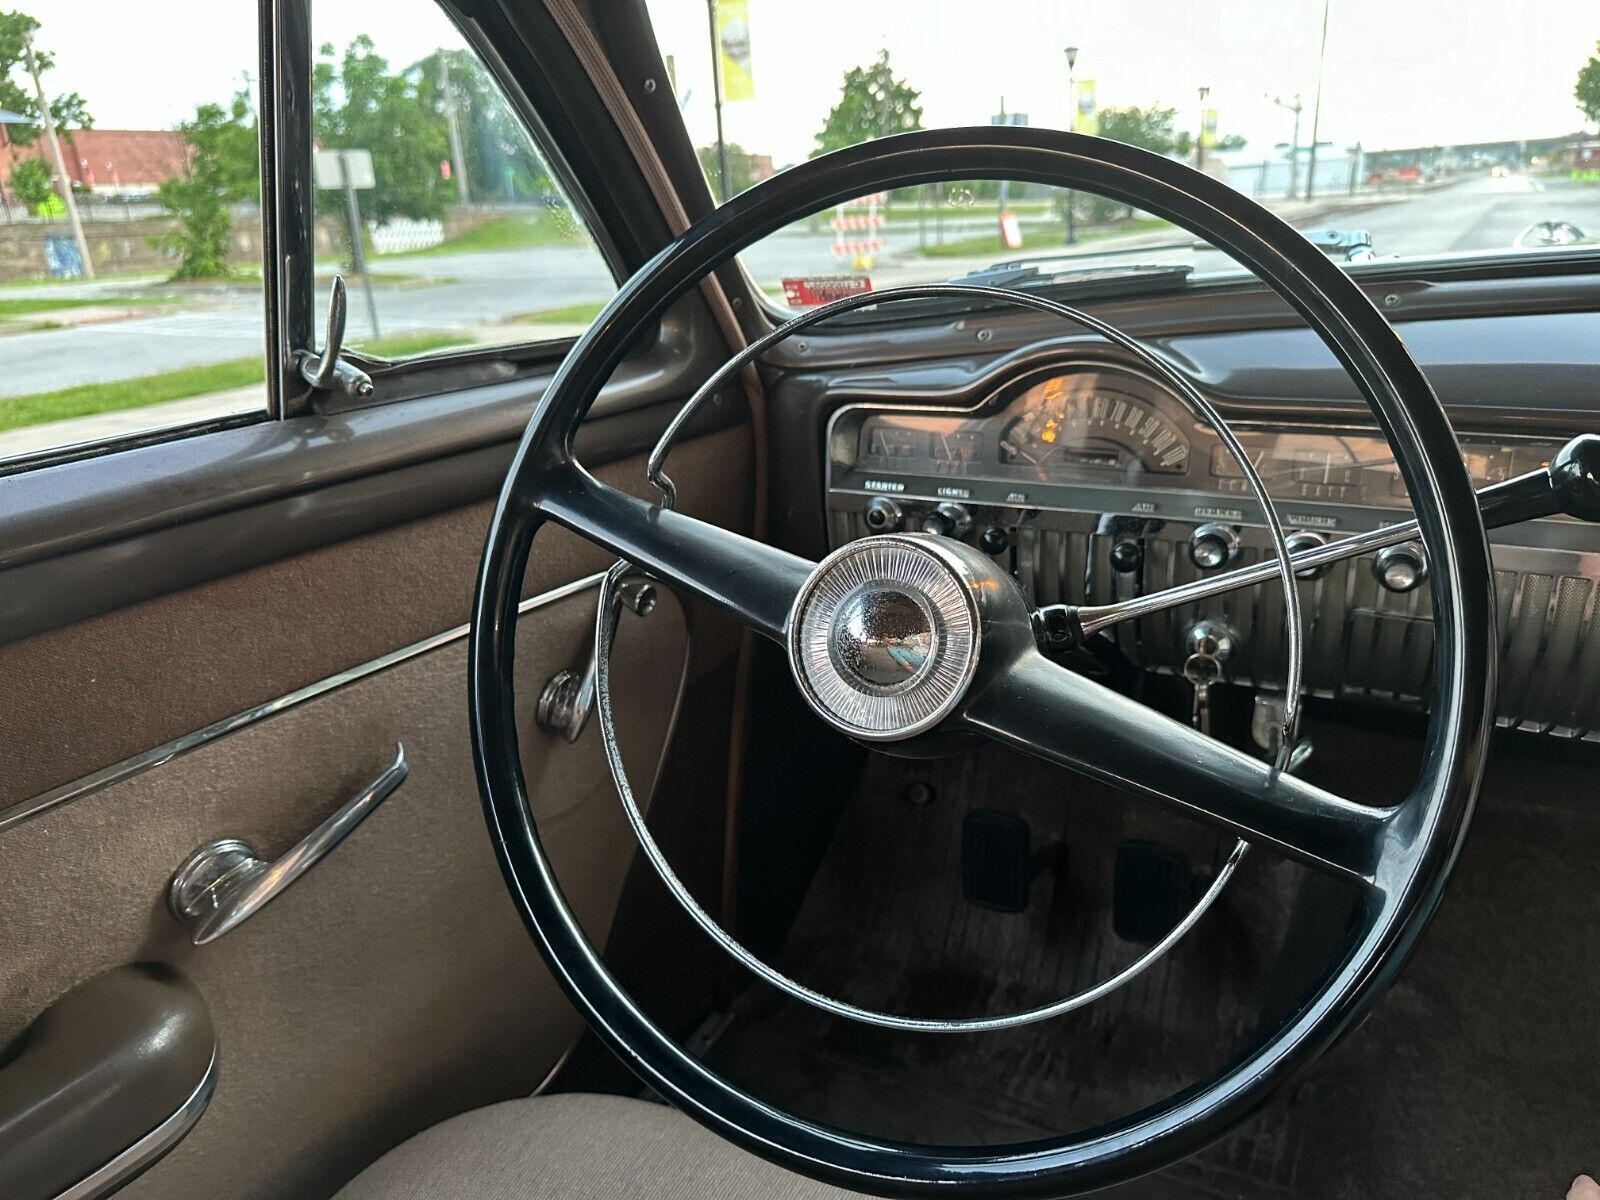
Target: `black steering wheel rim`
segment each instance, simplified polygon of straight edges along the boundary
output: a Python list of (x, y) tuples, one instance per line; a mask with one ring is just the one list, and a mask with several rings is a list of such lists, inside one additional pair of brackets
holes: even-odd
[[(570, 353), (530, 420), (492, 518), (474, 602), (469, 664), (470, 715), (476, 769), (491, 837), (513, 899), (553, 973), (594, 1029), (654, 1089), (716, 1132), (781, 1165), (840, 1185), (887, 1194), (918, 1195), (955, 1185), (983, 1195), (1046, 1196), (1099, 1188), (1167, 1165), (1223, 1134), (1352, 1026), (1391, 979), (1438, 903), (1470, 817), (1493, 718), (1494, 654), (1493, 579), (1480, 510), (1443, 407), (1397, 335), (1350, 277), (1282, 221), (1218, 181), (1136, 148), (1074, 134), (1005, 126), (910, 133), (866, 143), (796, 167), (734, 198), (666, 247), (627, 282)], [(610, 975), (567, 905), (535, 829), (520, 765), (512, 686), (516, 610), (532, 537), (544, 520), (539, 481), (579, 469), (571, 453), (577, 428), (605, 381), (637, 338), (703, 277), (753, 241), (799, 217), (856, 195), (951, 178), (1010, 178), (1099, 193), (1178, 223), (1251, 269), (1298, 311), (1335, 354), (1367, 399), (1395, 453), (1432, 559), (1435, 651), (1434, 706), (1418, 787), (1386, 827), (1387, 851), (1372, 887), (1367, 925), (1323, 987), (1273, 1035), (1212, 1079), (1112, 1124), (1063, 1137), (1008, 1147), (923, 1147), (875, 1140), (809, 1122), (750, 1096), (704, 1067), (659, 1030)]]

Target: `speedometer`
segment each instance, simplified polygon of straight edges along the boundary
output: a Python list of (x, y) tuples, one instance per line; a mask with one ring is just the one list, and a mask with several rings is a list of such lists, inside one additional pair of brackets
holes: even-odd
[(1126, 474), (1147, 473), (1177, 474), (1187, 470), (1191, 445), (1179, 427), (1150, 404), (1113, 385), (1113, 378), (1097, 371), (1054, 377), (1030, 388), (1010, 406), (1017, 415), (1004, 427), (999, 445), (1000, 462), (1048, 474), (1073, 473), (1083, 468)]

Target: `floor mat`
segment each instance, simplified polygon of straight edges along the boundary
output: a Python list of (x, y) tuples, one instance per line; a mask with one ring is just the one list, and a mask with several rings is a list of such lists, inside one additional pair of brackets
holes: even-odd
[[(1600, 796), (1591, 764), (1514, 756), (1497, 762), (1454, 887), (1412, 963), (1372, 1016), (1287, 1096), (1218, 1146), (1163, 1174), (1105, 1194), (1126, 1198), (1209, 1197), (1559, 1197), (1578, 1169), (1594, 1170), (1600, 1157), (1600, 1033), (1593, 944), (1600, 935)], [(1112, 863), (1119, 840), (1145, 838), (1184, 850), (1203, 871), (1224, 857), (1230, 844), (1204, 828), (992, 747), (932, 762), (873, 756), (777, 964), (804, 982), (852, 1002), (923, 1017), (1019, 1010), (1079, 989), (1112, 974), (1142, 951), (1111, 932)], [(837, 1020), (756, 984), (746, 991), (709, 1061), (760, 1095), (817, 1120), (880, 1136), (926, 1143), (1001, 1144), (1084, 1128), (1132, 1111), (1208, 1076), (1252, 1041), (1303, 873), (1293, 865), (1255, 851), (1215, 908), (1174, 952), (1124, 989), (1076, 1014), (998, 1034), (908, 1035)], [(996, 912), (963, 899), (959, 864), (962, 816), (979, 806), (1027, 820), (1038, 868), (1024, 913)], [(1330, 756), (1355, 795), (1376, 751)]]

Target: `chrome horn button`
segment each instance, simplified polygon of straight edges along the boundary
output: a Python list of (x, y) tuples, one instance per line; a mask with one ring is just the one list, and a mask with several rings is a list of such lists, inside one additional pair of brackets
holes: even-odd
[(887, 689), (912, 687), (931, 662), (935, 647), (935, 617), (924, 597), (906, 592), (889, 581), (875, 581), (859, 586), (837, 607), (830, 633), (830, 648), (835, 669), (859, 685)]
[(789, 620), (790, 667), (810, 705), (830, 724), (858, 738), (891, 741), (925, 731), (948, 715), (964, 693), (976, 666), (980, 624), (972, 582), (958, 557), (939, 545), (939, 539), (922, 535), (880, 535), (849, 544), (822, 560), (800, 592)]

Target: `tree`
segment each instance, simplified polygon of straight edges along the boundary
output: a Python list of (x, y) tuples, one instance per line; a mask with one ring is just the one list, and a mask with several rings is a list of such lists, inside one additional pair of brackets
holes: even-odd
[(377, 185), (360, 197), (364, 215), (379, 222), (390, 217), (435, 218), (442, 214), (455, 189), (443, 179), (439, 166), (449, 158), (448, 137), (442, 115), (422, 97), (421, 70), (391, 71), (388, 60), (376, 52), (371, 38), (363, 33), (351, 41), (337, 61), (332, 44), (323, 44), (313, 71), (313, 131), (321, 147), (369, 150)]
[[(544, 161), (531, 142), (522, 123), (504, 99), (496, 83), (473, 52), (461, 49), (437, 51), (414, 64), (405, 73), (415, 80), (418, 102), (435, 117), (448, 142), (447, 100), (453, 104), (461, 137), (463, 164), (457, 164), (467, 175), (469, 195), (475, 199), (526, 200), (549, 196), (557, 191)], [(447, 196), (456, 194), (454, 184), (444, 188)]]
[[(752, 156), (739, 144), (729, 142), (725, 147), (729, 175), (727, 193), (730, 197), (748, 189), (754, 182)], [(711, 144), (697, 148), (696, 152), (702, 170), (708, 180), (715, 180), (720, 167), (717, 145)]]
[(1591, 56), (1580, 70), (1574, 94), (1580, 109), (1589, 121), (1600, 123), (1600, 42), (1596, 42), (1596, 56)]
[[(30, 119), (26, 122), (6, 125), (6, 136), (16, 145), (32, 145), (41, 134), (40, 114), (33, 81), (27, 70), (25, 46), (28, 40), (39, 27), (39, 21), (22, 11), (0, 12), (0, 106)], [(58, 129), (70, 140), (70, 130), (92, 128), (93, 120), (83, 99), (76, 91), (51, 97), (51, 110)], [(35, 46), (34, 57), (41, 76), (54, 66), (54, 55)]]
[[(1161, 154), (1171, 153), (1179, 148), (1180, 138), (1172, 130), (1176, 109), (1156, 106), (1141, 108), (1135, 106), (1102, 109), (1098, 116), (1098, 130), (1099, 136), (1133, 145)], [(1186, 133), (1181, 137), (1186, 145), (1190, 136)]]
[(231, 203), (259, 194), (256, 119), (247, 90), (236, 93), (227, 107), (213, 103), (199, 104), (193, 118), (179, 126), (191, 153), (187, 175), (165, 179), (158, 187), (155, 198), (178, 218), (178, 228), (157, 241), (180, 259), (172, 278), (176, 280), (220, 278), (230, 274), (228, 259), (232, 241)]
[(878, 137), (920, 129), (923, 110), (917, 102), (921, 93), (893, 73), (888, 53), (885, 49), (871, 65), (849, 69), (843, 79), (840, 98), (827, 115), (823, 128), (816, 136), (812, 157)]
[[(55, 194), (50, 168), (42, 159), (30, 158), (16, 163), (11, 173), (10, 184), (19, 201), (31, 212), (37, 215), (49, 205)], [(62, 208), (61, 202), (56, 199), (56, 205)]]
[[(1248, 143), (1244, 137), (1235, 132), (1218, 138), (1209, 146), (1207, 150), (1232, 151), (1242, 149)], [(1175, 136), (1171, 152), (1183, 157), (1190, 157), (1194, 151), (1194, 135), (1186, 130), (1178, 132)]]

